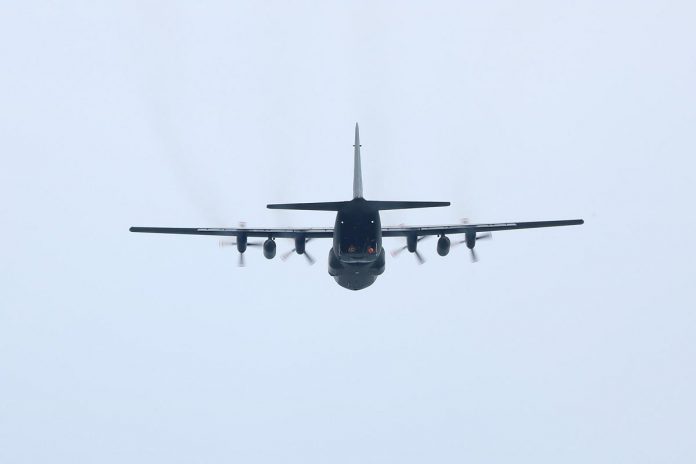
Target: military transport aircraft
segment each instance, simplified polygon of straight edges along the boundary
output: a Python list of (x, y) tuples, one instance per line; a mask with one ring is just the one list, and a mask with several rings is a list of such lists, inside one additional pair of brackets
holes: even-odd
[[(465, 239), (454, 243), (465, 243), (471, 253), (472, 261), (477, 261), (474, 249), (477, 241), (489, 237), (491, 231), (577, 225), (585, 223), (582, 219), (532, 222), (512, 222), (489, 224), (468, 224), (421, 226), (381, 226), (379, 211), (387, 210), (450, 206), (450, 202), (394, 201), (377, 201), (365, 199), (363, 195), (359, 132), (358, 123), (355, 128), (353, 198), (349, 201), (306, 203), (272, 204), (266, 206), (271, 209), (330, 211), (337, 212), (334, 228), (248, 228), (241, 226), (237, 228), (185, 228), (131, 227), (130, 232), (227, 236), (237, 237), (234, 244), (240, 254), (240, 265), (244, 264), (243, 255), (248, 246), (262, 246), (264, 256), (269, 260), (276, 256), (276, 238), (287, 238), (294, 239), (295, 246), (286, 257), (293, 252), (305, 256), (311, 264), (315, 260), (306, 252), (306, 243), (310, 240), (320, 238), (333, 238), (333, 244), (328, 257), (328, 271), (340, 286), (354, 291), (369, 287), (385, 269), (385, 252), (382, 246), (382, 237), (405, 237), (406, 245), (396, 252), (408, 250), (422, 263), (423, 259), (417, 249), (419, 241), (426, 237), (435, 235), (439, 237), (436, 248), (438, 254), (443, 257), (449, 253), (451, 245), (448, 235), (463, 234)], [(267, 237), (263, 243), (248, 242), (248, 237)]]

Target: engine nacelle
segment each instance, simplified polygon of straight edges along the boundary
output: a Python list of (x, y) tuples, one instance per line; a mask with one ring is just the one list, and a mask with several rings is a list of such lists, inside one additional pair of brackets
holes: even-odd
[(236, 241), (236, 246), (239, 253), (243, 253), (246, 251), (247, 247), (247, 236), (243, 234), (241, 234), (237, 236)]
[(265, 258), (268, 259), (272, 259), (275, 257), (276, 253), (276, 244), (274, 240), (270, 238), (263, 242), (263, 253)]
[(301, 237), (297, 237), (293, 240), (295, 240), (295, 247), (296, 253), (301, 255), (305, 252), (306, 238), (302, 236)]
[(451, 243), (449, 238), (443, 235), (438, 239), (437, 244), (437, 253), (441, 256), (445, 256), (449, 253), (450, 249), (450, 245)]
[(407, 248), (409, 252), (413, 253), (417, 251), (418, 237), (417, 235), (409, 235), (405, 238), (407, 238)]
[(476, 236), (476, 232), (466, 232), (465, 237), (466, 241), (466, 245), (471, 251), (475, 247), (477, 238)]

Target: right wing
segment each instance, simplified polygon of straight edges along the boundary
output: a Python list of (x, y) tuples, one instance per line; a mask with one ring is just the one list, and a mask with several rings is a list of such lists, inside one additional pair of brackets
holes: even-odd
[(469, 224), (430, 226), (398, 226), (392, 227), (388, 226), (382, 228), (382, 235), (385, 237), (396, 237), (414, 235), (419, 236), (434, 235), (471, 233), (534, 228), (580, 225), (585, 222), (581, 219), (575, 219), (571, 220), (546, 221), (526, 222), (497, 223), (489, 224)]
[(266, 228), (262, 229), (244, 228), (180, 228), (158, 227), (131, 227), (129, 232), (172, 234), (201, 235), (226, 236), (266, 237), (281, 238), (331, 238), (333, 235), (333, 228)]

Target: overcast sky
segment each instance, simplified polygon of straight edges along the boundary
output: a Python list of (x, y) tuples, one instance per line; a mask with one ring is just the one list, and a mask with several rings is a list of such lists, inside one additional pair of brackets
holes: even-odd
[[(7, 1), (0, 6), (0, 420), (0, 463), (222, 463), (464, 463), (693, 463), (696, 459), (696, 326), (694, 285), (696, 169), (696, 8), (693, 2), (499, 2)], [(497, 233), (477, 247), (481, 261), (471, 265), (465, 246), (439, 258), (433, 240), (420, 242), (426, 265), (406, 254), (387, 261), (387, 270), (371, 288), (355, 293), (339, 287), (327, 273), (328, 239), (307, 245), (319, 261), (311, 268), (300, 256), (268, 262), (253, 248), (240, 270), (234, 248), (219, 249), (216, 238), (130, 234), (130, 225), (153, 226), (332, 226), (332, 213), (268, 211), (267, 202), (338, 201), (351, 197), (353, 125), (360, 122), (365, 196), (369, 199), (452, 201), (451, 208), (383, 213), (383, 224), (421, 224), (585, 218), (585, 226)], [(387, 239), (388, 250), (404, 244), (398, 239)], [(293, 243), (279, 240), (280, 253)]]

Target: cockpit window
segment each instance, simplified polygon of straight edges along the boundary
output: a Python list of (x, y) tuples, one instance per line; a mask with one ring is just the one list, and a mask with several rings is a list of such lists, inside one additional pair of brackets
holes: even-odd
[(374, 239), (360, 240), (353, 238), (355, 239), (348, 240), (344, 239), (341, 248), (343, 252), (351, 254), (375, 254), (377, 249), (377, 241)]
[(349, 254), (365, 254), (372, 255), (377, 253), (377, 226), (373, 218), (361, 218), (361, 221), (352, 221), (346, 218), (342, 221), (341, 228), (341, 252)]

